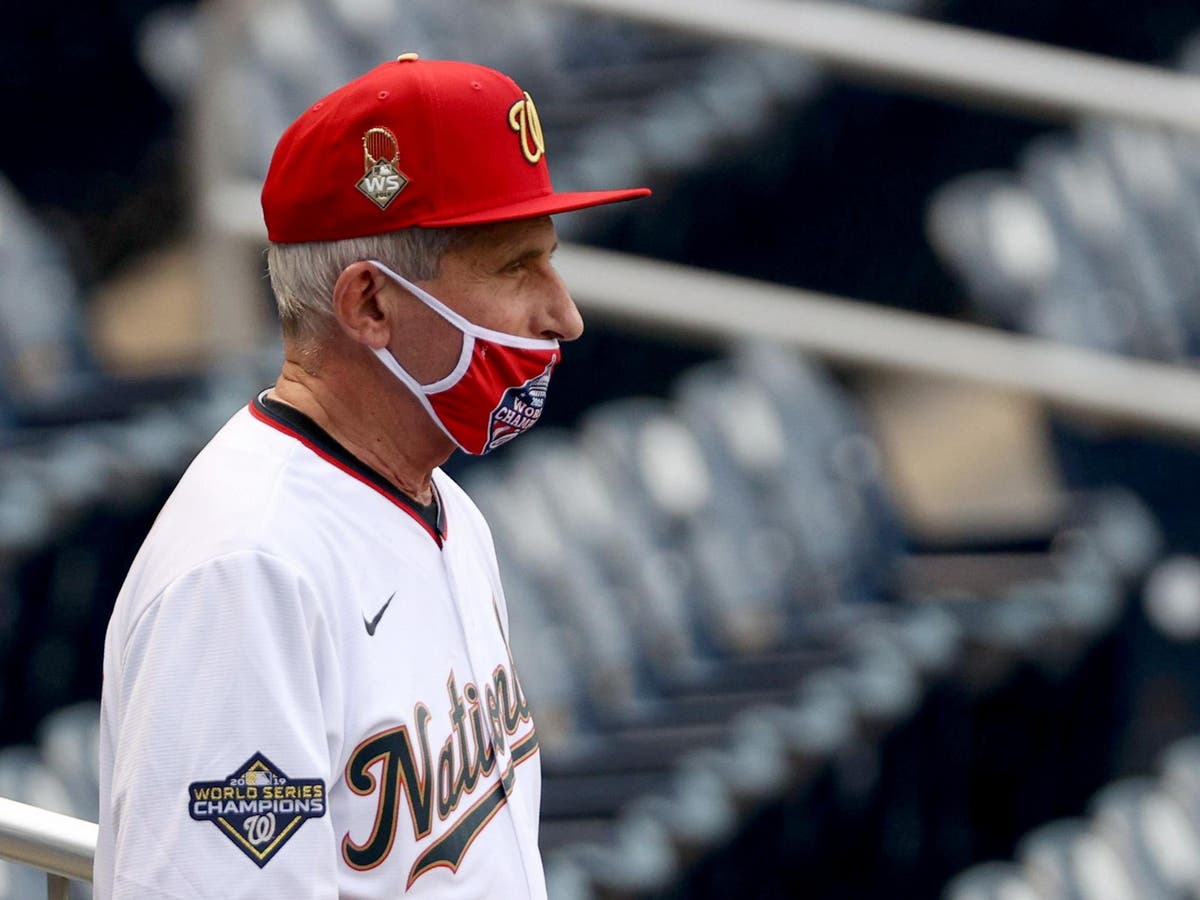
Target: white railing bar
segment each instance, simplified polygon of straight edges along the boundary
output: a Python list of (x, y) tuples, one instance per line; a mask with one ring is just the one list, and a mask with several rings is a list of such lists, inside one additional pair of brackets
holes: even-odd
[(861, 5), (813, 0), (545, 0), (552, 3), (677, 29), (710, 38), (741, 41), (798, 51), (845, 72), (863, 76), (889, 89), (905, 89), (1033, 114), (1073, 120), (1086, 115), (1117, 118), (1190, 131), (1200, 131), (1200, 79), (1168, 70), (872, 9)]
[[(563, 244), (555, 258), (556, 265), (589, 319), (603, 318), (662, 334), (720, 343), (743, 338), (762, 338), (779, 341), (841, 366), (908, 373), (984, 384), (1034, 397), (1054, 406), (1084, 412), (1106, 421), (1161, 432), (1200, 436), (1200, 373), (1182, 367), (1144, 361), (804, 290), (579, 245)], [(255, 189), (247, 182), (230, 182), (208, 196), (229, 235), (251, 247), (265, 246), (266, 237)]]
[[(54, 875), (91, 883), (98, 830), (97, 824), (4, 798), (0, 798), (0, 858), (33, 866)], [(54, 881), (50, 881), (50, 887), (53, 892)]]
[(969, 381), (1032, 396), (1055, 406), (1087, 413), (1105, 421), (1200, 438), (1200, 373), (1186, 368), (1137, 360), (803, 290), (575, 245), (560, 247), (555, 263), (588, 319), (606, 318), (650, 330), (722, 343), (743, 338), (774, 340), (842, 365)]
[[(205, 72), (198, 81), (188, 109), (189, 165), (192, 195), (200, 200), (195, 221), (204, 306), (203, 339), (212, 360), (236, 359), (253, 352), (268, 329), (261, 315), (263, 304), (257, 303), (259, 283), (247, 245), (211, 214), (213, 207), (206, 199), (215, 186), (220, 185), (229, 169), (230, 137), (222, 111), (237, 103), (232, 75), (239, 71), (237, 55), (243, 44), (247, 21), (254, 12), (255, 4), (234, 0), (213, 0), (198, 7)], [(257, 194), (255, 190), (256, 217), (261, 227), (261, 213), (257, 211)]]

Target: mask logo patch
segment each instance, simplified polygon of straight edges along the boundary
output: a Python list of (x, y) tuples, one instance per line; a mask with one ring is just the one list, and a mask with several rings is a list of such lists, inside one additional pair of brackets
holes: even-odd
[(260, 868), (264, 867), (309, 818), (322, 818), (326, 809), (326, 794), (324, 781), (320, 779), (293, 779), (288, 777), (260, 753), (256, 753), (236, 770), (222, 780), (193, 782), (188, 789), (189, 813), (194, 820), (211, 822)]
[(398, 168), (399, 154), (398, 141), (392, 132), (386, 128), (376, 127), (369, 130), (363, 135), (364, 175), (356, 184), (357, 189), (384, 211), (395, 198), (409, 183), (408, 177)]
[(545, 154), (545, 143), (541, 123), (534, 103), (528, 92), (524, 92), (523, 97), (513, 103), (508, 112), (508, 122), (511, 129), (518, 135), (521, 151), (525, 159), (531, 164), (537, 164)]
[(489, 422), (488, 439), (485, 452), (492, 450), (508, 442), (533, 426), (540, 418), (545, 402), (552, 370), (554, 363), (550, 362), (542, 373), (519, 386), (510, 388), (505, 391), (497, 407), (492, 411)]

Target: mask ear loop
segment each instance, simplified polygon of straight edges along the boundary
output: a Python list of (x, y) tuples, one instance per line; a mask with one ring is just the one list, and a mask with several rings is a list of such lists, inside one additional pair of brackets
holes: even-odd
[[(374, 354), (396, 378), (404, 384), (420, 403), (429, 417), (448, 438), (463, 451), (473, 455), (472, 451), (462, 445), (446, 427), (434, 409), (427, 396), (427, 387), (423, 386), (404, 369), (390, 352), (383, 348), (371, 348)], [(464, 336), (465, 358), (469, 360), (473, 340), (468, 336)], [(465, 366), (460, 366), (465, 372)]]
[[(465, 452), (471, 452), (461, 445), (441, 421), (428, 398), (429, 394), (439, 393), (452, 387), (460, 380), (468, 369), (474, 346), (474, 337), (460, 331), (462, 339), (462, 347), (459, 358), (453, 370), (446, 376), (428, 385), (423, 385), (405, 369), (387, 348), (371, 348), (373, 353), (384, 365), (410, 392), (420, 403), (428, 416), (449, 439)], [(389, 275), (407, 288), (406, 282), (385, 266), (379, 263), (373, 263), (383, 270), (382, 274)]]
[(383, 274), (394, 281), (465, 334), (502, 346), (518, 349), (547, 350), (557, 349), (560, 343), (555, 339), (542, 339), (513, 335), (485, 328), (468, 320), (433, 296), (377, 260), (368, 260)]
[(390, 353), (386, 353), (388, 368), (414, 392), (420, 395), (431, 395), (448, 390), (459, 382), (469, 367), (475, 343), (475, 336), (460, 326), (467, 321), (426, 292), (402, 277), (380, 262), (369, 260), (385, 277), (393, 280), (458, 330), (462, 338), (460, 355), (453, 369), (445, 376), (428, 384), (420, 384)]

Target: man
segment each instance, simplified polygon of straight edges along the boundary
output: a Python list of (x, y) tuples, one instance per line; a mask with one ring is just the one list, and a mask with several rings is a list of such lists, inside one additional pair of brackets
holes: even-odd
[(506, 603), (487, 526), (467, 496), (437, 468), (455, 448), (483, 454), (536, 423), (562, 343), (581, 334), (582, 320), (550, 261), (556, 242), (549, 214), (646, 195), (646, 189), (557, 195), (550, 184), (540, 123), (530, 96), (497, 71), (463, 63), (422, 61), (406, 53), (315, 103), (282, 135), (264, 186), (263, 209), (271, 244), (267, 260), (282, 322), (286, 360), (276, 385), (234, 416), (193, 463), (159, 516), (120, 593), (106, 639), (101, 735), (101, 826), (95, 873), (97, 898), (543, 897), (545, 889), (537, 843), (540, 778), (537, 737), (508, 648)]

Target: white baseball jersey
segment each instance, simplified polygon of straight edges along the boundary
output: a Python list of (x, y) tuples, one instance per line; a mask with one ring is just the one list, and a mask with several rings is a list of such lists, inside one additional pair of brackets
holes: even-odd
[(489, 530), (469, 498), (439, 469), (433, 477), (441, 514), (434, 520), (303, 416), (262, 397), (234, 416), (191, 465), (155, 523), (118, 597), (106, 638), (101, 731), (101, 822), (95, 870), (96, 898), (303, 898), (546, 897), (537, 843), (540, 781), (537, 735), (508, 650), (506, 608)]

